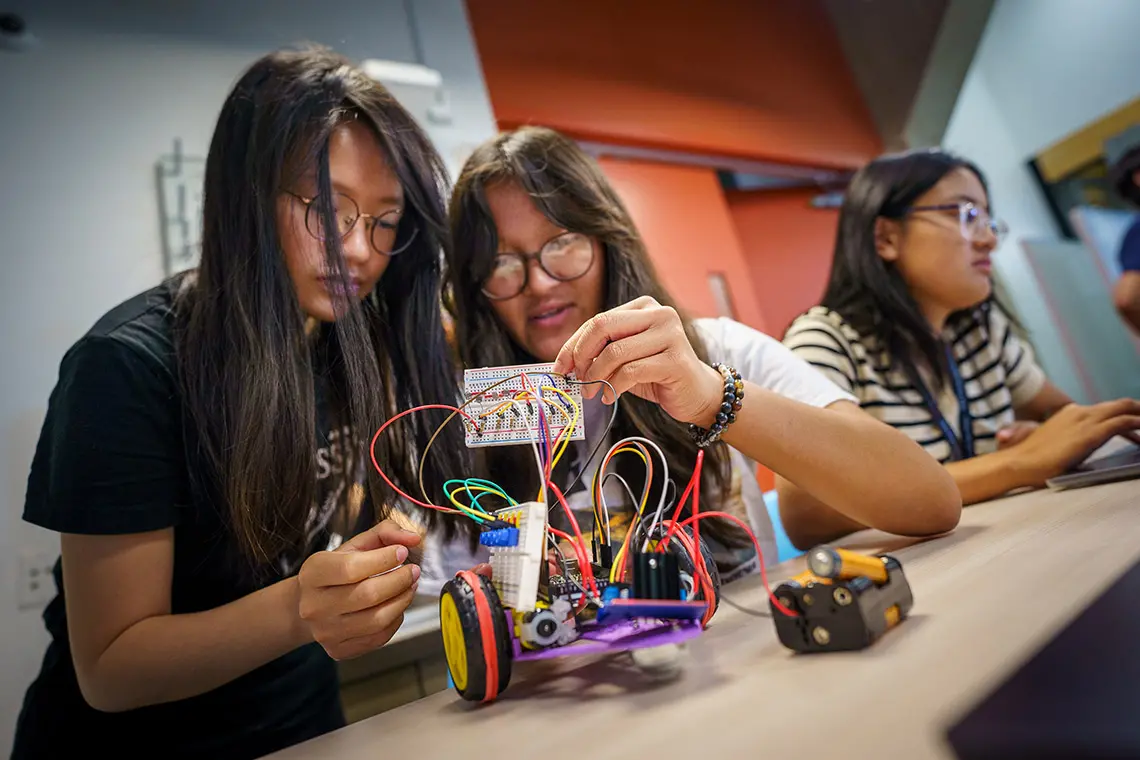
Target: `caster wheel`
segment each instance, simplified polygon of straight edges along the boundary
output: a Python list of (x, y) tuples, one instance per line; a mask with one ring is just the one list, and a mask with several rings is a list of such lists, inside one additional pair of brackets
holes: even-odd
[(504, 611), (494, 587), (489, 578), (464, 570), (442, 587), (440, 603), (440, 620), (446, 660), (455, 689), (463, 699), (475, 702), (492, 702), (509, 685), (513, 655), (513, 646)]
[(666, 644), (659, 646), (632, 650), (630, 654), (634, 665), (643, 673), (656, 680), (670, 680), (679, 676), (683, 669), (687, 651), (686, 644)]

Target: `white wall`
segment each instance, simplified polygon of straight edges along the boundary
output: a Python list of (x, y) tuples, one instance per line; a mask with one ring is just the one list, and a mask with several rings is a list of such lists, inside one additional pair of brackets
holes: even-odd
[(1079, 380), (1059, 342), (1051, 338), (1057, 332), (1017, 241), (1025, 239), (1055, 238), (1060, 234), (1026, 163), (1031, 155), (1140, 94), (1140, 47), (1135, 40), (1140, 24), (1140, 3), (1128, 0), (998, 0), (946, 131), (943, 145), (976, 161), (987, 175), (996, 212), (1010, 224), (1011, 235), (996, 258), (997, 272), (1008, 288), (1015, 307), (1033, 332), (1042, 363), (1052, 379), (1076, 397), (1082, 396)]
[[(0, 414), (0, 642), (0, 749), (6, 756), (24, 690), (37, 671), (47, 640), (38, 611), (17, 611), (15, 575), (20, 551), (58, 547), (58, 538), (20, 520), (28, 468), (62, 353), (107, 309), (157, 282), (163, 275), (154, 164), (180, 136), (186, 152), (204, 156), (221, 102), (246, 65), (275, 47), (307, 39), (326, 44), (355, 59), (377, 57), (414, 62), (415, 52), (405, 3), (340, 0), (304, 3), (267, 0), (204, 0), (176, 3), (122, 0), (114, 4), (27, 0), (4, 5), (23, 15), (42, 42), (28, 53), (0, 52), (0, 178), (4, 187), (0, 210), (0, 354), (3, 374)], [(441, 71), (451, 96), (454, 125), (433, 133), (453, 167), (459, 151), (494, 134), (494, 122), (462, 0), (413, 0), (424, 63)]]

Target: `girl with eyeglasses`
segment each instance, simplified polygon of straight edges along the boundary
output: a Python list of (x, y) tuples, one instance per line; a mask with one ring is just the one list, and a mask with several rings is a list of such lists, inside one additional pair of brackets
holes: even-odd
[[(913, 535), (937, 534), (955, 527), (961, 506), (952, 482), (911, 440), (860, 411), (855, 401), (772, 338), (729, 319), (690, 319), (678, 310), (656, 277), (646, 247), (625, 207), (596, 164), (574, 142), (549, 129), (530, 127), (501, 135), (476, 149), (458, 178), (449, 209), (454, 244), (446, 271), (448, 301), (457, 327), (456, 346), (467, 368), (547, 361), (585, 383), (607, 381), (620, 398), (616, 420), (609, 426), (613, 398), (603, 385), (584, 385), (586, 441), (575, 442), (556, 467), (552, 480), (563, 489), (576, 478), (579, 485), (566, 495), (584, 534), (595, 531), (589, 486), (600, 462), (588, 453), (630, 436), (642, 436), (660, 447), (667, 460), (669, 485), (657, 466), (647, 503), (656, 505), (663, 487), (674, 502), (691, 478), (699, 449), (703, 449), (700, 509), (725, 511), (743, 520), (757, 536), (767, 564), (776, 561), (776, 541), (756, 476), (758, 461), (826, 503), (833, 503), (888, 531)], [(609, 534), (616, 547), (644, 486), (646, 466), (633, 455), (621, 455), (607, 471), (620, 476), (602, 484), (609, 513)], [(704, 522), (701, 528), (725, 580), (759, 569), (750, 539), (729, 520)], [(487, 476), (513, 494), (532, 494), (539, 484), (533, 458), (519, 447), (485, 448)], [(897, 479), (883, 479), (876, 465), (891, 461), (899, 468)], [(551, 517), (566, 524), (559, 509)]]
[[(224, 101), (206, 161), (200, 265), (111, 309), (65, 354), (31, 469), (23, 518), (62, 535), (56, 597), (43, 616), (52, 640), (19, 717), (13, 757), (66, 757), (76, 745), (96, 754), (207, 758), (257, 758), (344, 725), (335, 660), (355, 656), (384, 645), (397, 630), (417, 588), (418, 566), (405, 561), (421, 540), (384, 517), (394, 495), (375, 475), (366, 451), (373, 432), (399, 410), (426, 403), (453, 403), (459, 394), (439, 310), (440, 251), (447, 248), (443, 163), (422, 131), (388, 92), (336, 54), (315, 49), (274, 53), (254, 63)], [(396, 429), (376, 446), (376, 456), (404, 490), (415, 482), (409, 454), (439, 424), (426, 413)], [(436, 485), (468, 466), (457, 428), (437, 439), (426, 466), (426, 481)]]
[[(952, 474), (966, 504), (991, 498), (1018, 487), (1035, 486), (1073, 466), (1114, 435), (1140, 428), (1140, 402), (1128, 399), (1081, 407), (1048, 380), (994, 296), (991, 258), (1007, 228), (993, 218), (984, 177), (974, 164), (937, 150), (922, 150), (878, 158), (856, 173), (847, 190), (841, 212), (830, 278), (821, 304), (795, 320), (786, 332), (784, 344), (857, 399), (865, 411), (913, 438)], [(780, 501), (781, 515), (792, 539), (802, 545), (860, 528), (862, 520), (796, 494)], [(896, 465), (884, 462), (876, 466), (880, 475), (895, 477)]]

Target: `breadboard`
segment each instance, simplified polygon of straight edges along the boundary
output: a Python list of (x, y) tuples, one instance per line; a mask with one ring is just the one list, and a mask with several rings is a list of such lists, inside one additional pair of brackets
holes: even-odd
[[(553, 364), (531, 364), (464, 370), (464, 394), (466, 400), (486, 391), (483, 395), (468, 404), (464, 410), (477, 424), (465, 418), (464, 423), (467, 447), (480, 447), (525, 444), (541, 439), (539, 406), (543, 409), (552, 443), (573, 418), (575, 409), (582, 410), (581, 387), (567, 382), (565, 377), (552, 373)], [(584, 440), (584, 414), (579, 411), (577, 420), (570, 432), (569, 440)], [(548, 388), (554, 388), (568, 396), (569, 400), (564, 396)], [(543, 400), (536, 400), (539, 394)]]
[(519, 611), (533, 611), (536, 607), (540, 575), (545, 556), (547, 513), (546, 506), (538, 502), (528, 502), (520, 505), (504, 508), (494, 512), (494, 518), (511, 524), (519, 530), (518, 542), (516, 546), (490, 547), (490, 563), (492, 570), (492, 581), (504, 606)]

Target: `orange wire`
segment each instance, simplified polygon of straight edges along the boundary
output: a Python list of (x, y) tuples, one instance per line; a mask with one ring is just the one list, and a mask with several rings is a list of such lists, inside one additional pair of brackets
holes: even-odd
[(375, 446), (376, 442), (385, 429), (397, 420), (414, 412), (432, 409), (444, 409), (458, 413), (471, 422), (478, 429), (479, 425), (471, 416), (460, 408), (454, 406), (441, 404), (431, 404), (410, 408), (390, 418), (378, 429), (371, 440), (370, 449), (370, 456), (373, 466), (381, 477), (398, 495), (419, 506), (453, 514), (465, 514), (461, 511), (424, 502), (410, 496), (396, 486), (388, 477), (379, 465), (375, 455)]
[[(644, 456), (647, 467), (647, 486), (652, 483), (653, 473), (653, 459), (648, 449), (640, 441), (629, 441), (616, 450), (609, 453), (603, 462), (596, 475), (594, 502), (595, 519), (600, 521), (601, 517), (599, 512), (605, 472), (614, 456), (627, 451), (640, 451)], [(633, 505), (635, 512), (639, 511), (637, 506)]]

